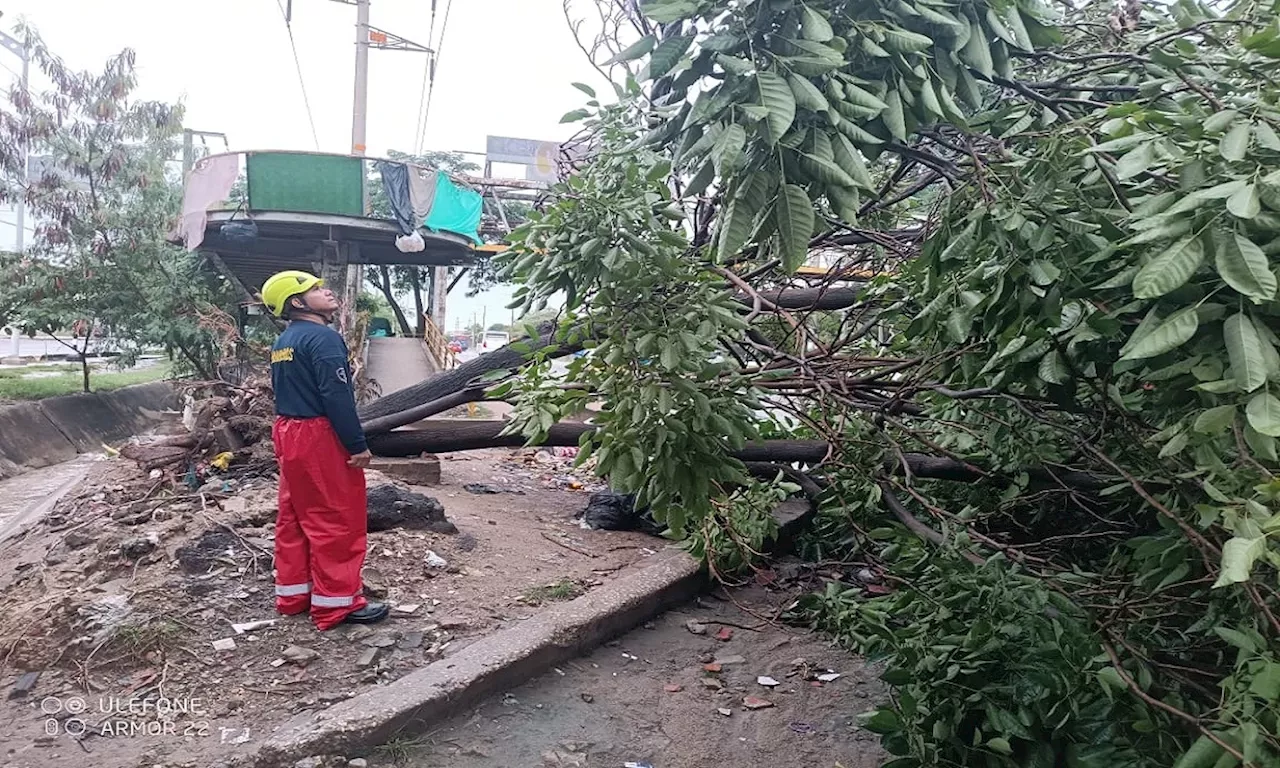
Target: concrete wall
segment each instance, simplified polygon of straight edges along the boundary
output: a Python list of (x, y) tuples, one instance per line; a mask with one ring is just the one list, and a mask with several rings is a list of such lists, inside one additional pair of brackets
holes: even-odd
[(12, 477), (28, 470), (70, 460), (78, 454), (100, 450), (103, 444), (123, 440), (147, 429), (161, 418), (161, 411), (178, 409), (177, 397), (169, 383), (159, 382), (120, 389), (112, 392), (71, 395), (18, 404), (0, 408), (0, 478)]

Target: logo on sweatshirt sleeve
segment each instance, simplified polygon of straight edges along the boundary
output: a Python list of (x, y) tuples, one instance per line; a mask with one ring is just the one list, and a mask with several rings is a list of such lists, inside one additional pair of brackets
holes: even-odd
[(340, 366), (337, 370), (337, 378), (347, 385), (348, 381), (347, 372), (345, 366)]

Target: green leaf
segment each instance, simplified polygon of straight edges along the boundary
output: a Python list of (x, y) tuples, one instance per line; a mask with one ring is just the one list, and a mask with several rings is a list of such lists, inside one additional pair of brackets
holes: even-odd
[(746, 131), (741, 125), (732, 124), (723, 131), (717, 140), (712, 150), (712, 156), (717, 172), (723, 177), (727, 177), (736, 166), (746, 142)]
[(1205, 434), (1215, 434), (1223, 432), (1235, 421), (1236, 405), (1223, 405), (1207, 409), (1199, 414), (1193, 425), (1193, 431)]
[(639, 59), (653, 50), (656, 43), (656, 38), (651, 34), (643, 37), (638, 41), (627, 48), (605, 63), (607, 65), (627, 62)]
[(992, 54), (988, 42), (988, 38), (980, 23), (974, 23), (972, 33), (959, 55), (961, 60), (969, 66), (975, 69), (984, 76), (989, 78), (994, 75), (994, 66)]
[(1013, 750), (1009, 741), (1002, 737), (995, 737), (986, 742), (987, 747), (998, 754), (1005, 755), (1009, 755), (1013, 754)]
[(1194, 335), (1199, 326), (1198, 314), (1194, 306), (1185, 308), (1175, 313), (1139, 339), (1136, 332), (1122, 351), (1121, 360), (1143, 359), (1157, 356), (1173, 350), (1190, 340)]
[(1224, 321), (1224, 336), (1234, 380), (1240, 391), (1251, 392), (1262, 386), (1267, 381), (1267, 369), (1265, 353), (1262, 347), (1264, 343), (1249, 317), (1243, 313), (1239, 313)]
[(1219, 143), (1219, 151), (1222, 157), (1229, 161), (1242, 161), (1246, 156), (1251, 137), (1251, 125), (1246, 121), (1240, 120), (1233, 123), (1231, 128), (1221, 139)]
[(1275, 298), (1277, 290), (1277, 282), (1275, 274), (1271, 271), (1267, 257), (1259, 247), (1247, 238), (1237, 233), (1233, 233), (1229, 236), (1222, 232), (1221, 245), (1217, 248), (1216, 269), (1223, 280), (1238, 292), (1257, 301), (1263, 301)]
[(1280, 151), (1280, 137), (1270, 125), (1265, 120), (1261, 120), (1254, 126), (1255, 136), (1260, 146), (1276, 151)]
[(834, 32), (830, 24), (822, 14), (807, 6), (802, 6), (801, 19), (801, 28), (802, 36), (807, 40), (823, 43), (830, 41), (834, 36)]
[(1132, 285), (1134, 296), (1141, 299), (1150, 299), (1162, 296), (1185, 284), (1205, 260), (1205, 244), (1203, 239), (1194, 235), (1185, 238), (1162, 252), (1141, 268), (1133, 279)]
[(1231, 196), (1227, 201), (1226, 206), (1228, 211), (1237, 218), (1248, 219), (1253, 219), (1260, 213), (1261, 207), (1258, 188), (1253, 184), (1249, 184)]
[(885, 35), (883, 46), (891, 52), (906, 54), (923, 52), (934, 46), (934, 41), (925, 35), (897, 28), (889, 28), (884, 31)]
[(814, 210), (805, 189), (793, 184), (784, 184), (781, 189), (779, 202), (775, 209), (778, 230), (781, 237), (782, 257), (786, 271), (792, 272), (805, 262), (814, 224)]
[(681, 59), (689, 48), (694, 38), (690, 36), (678, 36), (663, 39), (652, 52), (649, 62), (649, 78), (655, 80), (669, 73)]
[(1280, 437), (1280, 400), (1265, 391), (1254, 396), (1246, 406), (1246, 414), (1249, 424), (1261, 434), (1271, 437)]
[(788, 84), (780, 75), (772, 71), (761, 71), (756, 74), (763, 106), (769, 110), (769, 115), (765, 122), (765, 139), (770, 144), (777, 144), (790, 128), (795, 119), (796, 101)]
[(803, 168), (811, 173), (820, 181), (825, 184), (846, 187), (856, 187), (858, 182), (834, 162), (812, 154), (801, 154)]
[(1147, 142), (1128, 152), (1116, 163), (1115, 172), (1117, 178), (1124, 180), (1134, 177), (1148, 170), (1153, 160), (1155, 146), (1154, 142)]
[(579, 82), (570, 83), (571, 85), (584, 93), (590, 98), (594, 99), (597, 95), (594, 89), (587, 85)]
[(1058, 350), (1052, 350), (1043, 357), (1038, 368), (1038, 377), (1049, 384), (1062, 384), (1069, 378), (1070, 374)]
[(791, 74), (787, 81), (798, 106), (813, 112), (823, 112), (829, 110), (830, 106), (826, 98), (822, 93), (809, 79), (796, 74)]
[(845, 83), (844, 88), (847, 103), (863, 108), (876, 115), (887, 108), (887, 104), (872, 93), (850, 83)]
[(1259, 455), (1271, 461), (1280, 460), (1277, 455), (1276, 439), (1258, 432), (1246, 423), (1243, 431), (1245, 441), (1252, 450)]
[(662, 25), (683, 19), (697, 12), (699, 8), (698, 0), (659, 0), (642, 4), (641, 10), (645, 16)]
[(755, 219), (765, 206), (769, 177), (761, 172), (752, 175), (740, 185), (728, 207), (719, 236), (719, 256), (723, 260), (736, 256), (750, 238)]
[(1212, 768), (1221, 756), (1225, 754), (1225, 750), (1217, 743), (1207, 736), (1201, 735), (1192, 745), (1174, 764), (1173, 768)]
[(900, 141), (905, 141), (907, 137), (907, 131), (902, 100), (896, 88), (891, 88), (885, 96), (886, 108), (881, 117), (892, 136)]
[(956, 343), (961, 343), (968, 339), (974, 318), (972, 310), (963, 306), (955, 306), (950, 312), (945, 325), (949, 338)]
[[(1213, 586), (1214, 590), (1233, 583), (1241, 583), (1249, 580), (1252, 568), (1256, 560), (1266, 552), (1266, 539), (1262, 536), (1251, 538), (1234, 537), (1226, 542), (1222, 551), (1222, 572)], [(1229, 629), (1222, 627), (1214, 627), (1220, 635)]]
[(1189, 436), (1184, 432), (1180, 431), (1167, 441), (1158, 454), (1159, 458), (1166, 458), (1179, 453), (1186, 447), (1189, 441)]
[(874, 190), (874, 183), (860, 152), (854, 147), (852, 143), (845, 135), (839, 133), (834, 136), (832, 143), (835, 162), (842, 169), (854, 180), (855, 185), (867, 190)]

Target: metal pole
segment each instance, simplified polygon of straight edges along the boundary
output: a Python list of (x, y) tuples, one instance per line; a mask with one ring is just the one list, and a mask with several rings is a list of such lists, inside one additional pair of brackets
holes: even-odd
[[(15, 247), (16, 253), (23, 253), (25, 244), (25, 189), (30, 180), (28, 164), (29, 163), (27, 147), (23, 142), (21, 153), (22, 173), (24, 192), (18, 203), (16, 214), (16, 221), (17, 229)], [(24, 37), (21, 56), (22, 66), (20, 83), (23, 94), (29, 93), (29, 62), (30, 38), (29, 34)]]
[(184, 183), (194, 164), (194, 148), (193, 139), (194, 137), (192, 129), (184, 129), (183, 150), (183, 175)]
[(360, 156), (366, 155), (366, 146), (367, 88), (368, 82), (368, 62), (370, 42), (370, 0), (357, 0), (357, 28), (352, 140), (352, 154)]

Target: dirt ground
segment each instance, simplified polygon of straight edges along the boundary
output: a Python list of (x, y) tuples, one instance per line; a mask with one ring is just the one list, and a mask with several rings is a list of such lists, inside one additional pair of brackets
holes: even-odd
[[(302, 710), (318, 710), (453, 653), (474, 640), (533, 615), (541, 606), (589, 591), (631, 568), (640, 567), (665, 542), (641, 534), (584, 530), (576, 520), (597, 484), (569, 467), (571, 458), (542, 451), (490, 450), (442, 457), (442, 485), (411, 490), (439, 499), (458, 534), (403, 529), (370, 533), (365, 590), (397, 606), (392, 619), (380, 625), (318, 632), (305, 617), (281, 618), (274, 614), (271, 559), (275, 482), (269, 462), (190, 488), (177, 477), (145, 473), (123, 458), (103, 461), (36, 526), (0, 545), (0, 592), (6, 599), (0, 637), (0, 768), (204, 766), (268, 739), (276, 726)], [(276, 623), (239, 632), (232, 625), (273, 619)], [(369, 487), (390, 480), (370, 472)], [(213, 643), (230, 640), (235, 647), (219, 651)], [(26, 694), (14, 690), (30, 682), (39, 673)]]
[[(887, 759), (878, 736), (857, 726), (857, 715), (872, 708), (885, 697), (885, 685), (876, 678), (878, 671), (816, 635), (769, 622), (792, 597), (755, 588), (731, 593), (728, 600), (706, 597), (666, 614), (650, 624), (432, 729), (429, 734), (388, 743), (368, 762), (376, 768), (508, 768), (518, 766), (553, 768), (620, 768), (631, 765), (658, 768), (874, 768)], [(825, 683), (815, 678), (832, 673), (840, 676)], [(725, 641), (716, 638), (724, 628), (733, 634)], [(719, 672), (705, 668), (719, 658)]]

